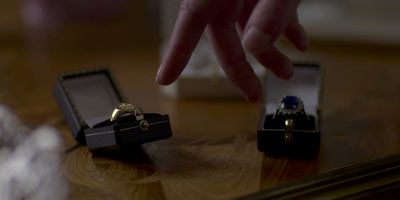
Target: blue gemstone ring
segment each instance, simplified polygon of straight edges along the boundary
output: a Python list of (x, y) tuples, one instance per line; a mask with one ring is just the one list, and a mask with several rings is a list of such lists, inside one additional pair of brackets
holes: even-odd
[(296, 115), (305, 114), (303, 102), (299, 97), (295, 96), (284, 96), (281, 101), (278, 105), (276, 113), (276, 115), (281, 116)]

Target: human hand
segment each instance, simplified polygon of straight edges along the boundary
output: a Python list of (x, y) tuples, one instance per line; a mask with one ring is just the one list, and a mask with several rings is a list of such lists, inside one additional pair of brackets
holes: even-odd
[(293, 67), (291, 61), (274, 46), (276, 39), (283, 33), (296, 48), (303, 51), (307, 49), (308, 45), (308, 41), (304, 30), (298, 21), (296, 10), (300, 0), (182, 0), (180, 9), (173, 32), (166, 50), (157, 75), (156, 81), (160, 84), (169, 84), (175, 81), (184, 69), (190, 58), (191, 54), (199, 41), (204, 30), (207, 29), (207, 34), (220, 65), (228, 77), (242, 92), (250, 101), (257, 101), (261, 95), (261, 84), (247, 60), (244, 50), (245, 49), (250, 53), (264, 66), (269, 69), (281, 79), (289, 79), (293, 74)]

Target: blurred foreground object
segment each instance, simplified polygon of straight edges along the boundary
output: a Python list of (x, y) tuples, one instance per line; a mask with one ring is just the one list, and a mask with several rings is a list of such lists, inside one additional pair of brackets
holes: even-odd
[(40, 127), (32, 131), (21, 123), (12, 112), (0, 105), (0, 199), (4, 200), (25, 199), (23, 200), (44, 199), (66, 199), (67, 195), (67, 188), (59, 170), (60, 164), (60, 154), (62, 149), (58, 135), (55, 129), (48, 127)]

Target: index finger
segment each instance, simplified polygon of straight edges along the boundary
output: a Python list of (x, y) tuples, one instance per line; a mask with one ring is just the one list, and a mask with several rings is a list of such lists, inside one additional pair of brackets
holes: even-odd
[(208, 20), (203, 17), (199, 17), (193, 10), (187, 9), (183, 6), (181, 6), (171, 37), (160, 66), (156, 79), (157, 83), (166, 85), (171, 83), (175, 81), (179, 76), (185, 67), (188, 62), (193, 51), (200, 39), (204, 30), (207, 26)]

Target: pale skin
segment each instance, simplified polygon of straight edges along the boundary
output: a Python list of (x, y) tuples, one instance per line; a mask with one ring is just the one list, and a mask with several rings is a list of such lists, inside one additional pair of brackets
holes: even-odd
[(299, 24), (296, 11), (300, 0), (182, 0), (181, 6), (177, 20), (158, 72), (156, 80), (159, 84), (166, 85), (170, 84), (176, 80), (184, 69), (190, 58), (191, 54), (199, 41), (201, 36), (205, 30), (220, 65), (232, 83), (238, 87), (243, 94), (248, 100), (253, 102), (259, 100), (261, 95), (261, 86), (260, 82), (246, 59), (245, 50), (250, 53), (265, 67), (270, 70), (278, 77), (282, 79), (289, 79), (293, 74), (293, 67), (291, 61), (275, 47), (274, 43), (280, 35), (285, 35), (288, 40), (299, 50), (303, 51), (307, 49), (308, 45), (308, 41), (303, 27)]

